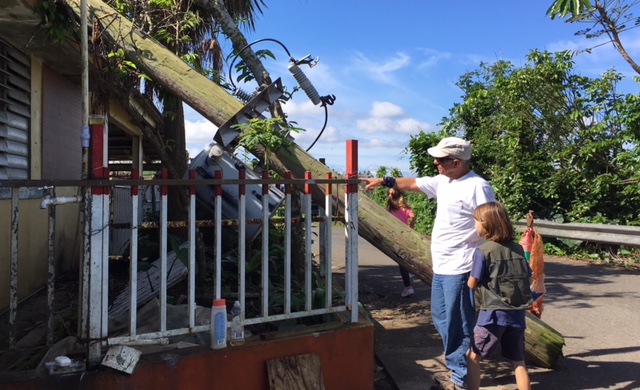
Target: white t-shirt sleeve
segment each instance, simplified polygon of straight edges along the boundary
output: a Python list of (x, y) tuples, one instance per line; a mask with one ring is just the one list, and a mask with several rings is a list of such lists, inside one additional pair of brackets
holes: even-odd
[(483, 182), (479, 187), (476, 193), (476, 206), (483, 204), (488, 202), (495, 201), (495, 197), (494, 192), (491, 186), (488, 182)]
[(437, 185), (438, 176), (430, 177), (426, 176), (424, 177), (416, 178), (416, 184), (419, 189), (424, 193), (425, 193), (428, 198), (431, 199), (436, 197), (438, 184)]

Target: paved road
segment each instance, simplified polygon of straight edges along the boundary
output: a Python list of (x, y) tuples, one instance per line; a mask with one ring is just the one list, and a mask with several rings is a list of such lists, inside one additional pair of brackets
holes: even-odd
[[(542, 320), (565, 337), (564, 355), (553, 369), (529, 368), (533, 389), (585, 390), (590, 389), (640, 389), (640, 273), (595, 266), (579, 261), (547, 256), (545, 260), (547, 294)], [(361, 238), (359, 244), (359, 298), (370, 311), (376, 325), (376, 354), (400, 390), (427, 389), (431, 386), (431, 374), (436, 371), (445, 370), (441, 354), (442, 348), (439, 338), (430, 320), (429, 309), (429, 288), (422, 282), (415, 283), (416, 295), (404, 300), (399, 294), (403, 287), (396, 263)], [(516, 389), (509, 365), (502, 363), (485, 365), (487, 371), (482, 384), (484, 389)], [(334, 259), (344, 259), (343, 230), (337, 227), (334, 231)], [(338, 270), (342, 264), (333, 264)]]

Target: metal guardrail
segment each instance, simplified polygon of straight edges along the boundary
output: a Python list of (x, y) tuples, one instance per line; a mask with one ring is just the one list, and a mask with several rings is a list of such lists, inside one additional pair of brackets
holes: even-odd
[[(640, 227), (630, 226), (599, 224), (577, 223), (559, 223), (542, 220), (535, 220), (534, 225), (537, 229), (539, 234), (543, 236), (601, 243), (640, 247)], [(525, 230), (526, 226), (526, 220), (515, 221), (514, 224), (516, 231), (521, 232)]]

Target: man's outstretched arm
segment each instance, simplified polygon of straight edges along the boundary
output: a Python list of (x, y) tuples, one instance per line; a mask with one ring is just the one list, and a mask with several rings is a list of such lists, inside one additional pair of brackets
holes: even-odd
[(384, 186), (389, 188), (393, 187), (406, 192), (420, 192), (420, 189), (417, 187), (415, 178), (391, 178), (387, 177), (383, 178), (361, 178), (360, 180), (366, 183), (365, 189), (370, 190), (380, 186)]

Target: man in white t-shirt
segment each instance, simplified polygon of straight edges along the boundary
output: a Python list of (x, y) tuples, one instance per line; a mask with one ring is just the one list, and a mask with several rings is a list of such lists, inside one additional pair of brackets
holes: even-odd
[(476, 319), (473, 291), (468, 288), (467, 282), (471, 269), (473, 251), (485, 240), (476, 233), (473, 212), (478, 205), (495, 200), (494, 193), (490, 184), (470, 169), (471, 145), (468, 141), (455, 137), (448, 137), (441, 140), (437, 146), (428, 149), (428, 153), (434, 158), (439, 174), (433, 177), (409, 178), (362, 178), (368, 190), (379, 186), (394, 187), (404, 191), (423, 192), (430, 198), (436, 198), (437, 208), (435, 221), (431, 239), (431, 249), (433, 272), (431, 291), (431, 313), (433, 322), (442, 338), (446, 364), (450, 372), (446, 374), (435, 374), (434, 379), (444, 389), (453, 389), (466, 387), (467, 369), (465, 355), (469, 347)]

